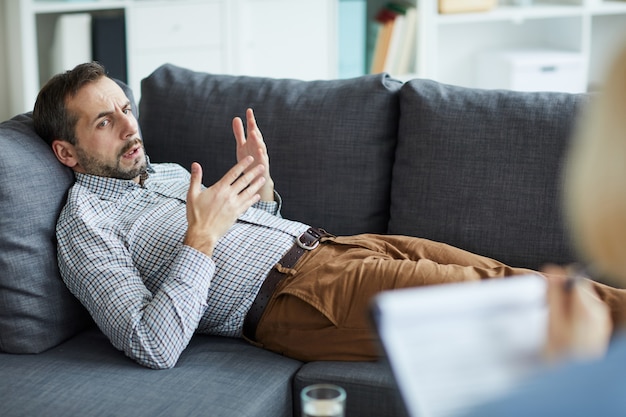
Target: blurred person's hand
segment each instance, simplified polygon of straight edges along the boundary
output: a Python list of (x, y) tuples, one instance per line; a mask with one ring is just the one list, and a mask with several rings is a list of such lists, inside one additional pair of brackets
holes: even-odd
[(574, 276), (570, 268), (566, 268), (555, 266), (548, 266), (542, 271), (548, 276), (547, 295), (547, 302), (549, 311), (547, 340), (544, 353), (545, 357), (548, 361), (555, 362), (567, 359), (593, 359), (601, 357), (605, 354), (611, 337), (613, 326), (609, 309), (597, 295), (588, 279), (581, 279)]

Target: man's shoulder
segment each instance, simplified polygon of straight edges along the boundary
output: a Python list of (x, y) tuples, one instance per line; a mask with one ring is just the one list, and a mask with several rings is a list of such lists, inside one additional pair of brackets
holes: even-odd
[(106, 212), (106, 206), (111, 203), (103, 198), (88, 187), (76, 181), (69, 190), (65, 204), (59, 216), (57, 227), (62, 224), (86, 217), (92, 217), (97, 214)]
[(96, 194), (87, 186), (79, 182), (75, 182), (70, 188), (68, 192), (66, 203), (66, 207), (75, 205), (75, 204), (90, 200), (91, 199), (96, 198)]

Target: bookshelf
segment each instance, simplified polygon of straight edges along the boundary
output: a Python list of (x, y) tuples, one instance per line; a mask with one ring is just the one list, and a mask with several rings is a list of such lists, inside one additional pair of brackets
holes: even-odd
[[(110, 14), (124, 16), (128, 82), (139, 100), (140, 81), (162, 63), (169, 62), (195, 70), (218, 73), (311, 79), (327, 79), (336, 77), (338, 68), (337, 39), (338, 0), (85, 0), (77, 1), (25, 0), (1, 0), (0, 6), (0, 92), (7, 91), (0, 98), (0, 116), (4, 119), (31, 109), (40, 87), (51, 75), (48, 57), (56, 23), (62, 14), (87, 13), (93, 15)], [(308, 16), (303, 21), (297, 16)]]
[[(593, 90), (600, 84), (606, 68), (620, 43), (626, 42), (626, 1), (576, 0), (528, 1), (526, 6), (516, 6), (514, 0), (501, 0), (489, 11), (446, 14), (440, 14), (438, 10), (438, 0), (418, 0), (413, 3), (418, 11), (414, 56), (409, 72), (391, 74), (402, 79), (419, 77), (462, 86), (475, 87), (477, 82), (476, 59), (481, 52), (492, 50), (540, 49), (554, 49), (574, 52), (580, 54), (584, 67), (587, 90)], [(378, 0), (370, 0), (368, 4), (368, 14), (371, 27), (376, 12), (388, 2)], [(369, 50), (373, 51), (375, 33), (370, 29)]]

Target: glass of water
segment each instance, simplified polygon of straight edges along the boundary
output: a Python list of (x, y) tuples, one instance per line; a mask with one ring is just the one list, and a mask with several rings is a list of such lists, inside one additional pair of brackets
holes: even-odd
[(345, 417), (345, 412), (346, 392), (342, 387), (330, 384), (316, 384), (305, 387), (301, 393), (302, 417)]

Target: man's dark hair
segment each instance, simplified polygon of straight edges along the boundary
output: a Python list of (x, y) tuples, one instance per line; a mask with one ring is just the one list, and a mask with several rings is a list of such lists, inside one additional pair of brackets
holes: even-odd
[(64, 140), (76, 146), (75, 127), (79, 117), (68, 110), (66, 104), (68, 98), (73, 98), (84, 85), (98, 80), (106, 74), (104, 67), (96, 62), (77, 65), (74, 69), (56, 75), (49, 80), (39, 92), (33, 111), (34, 127), (38, 135), (51, 146), (53, 140)]

